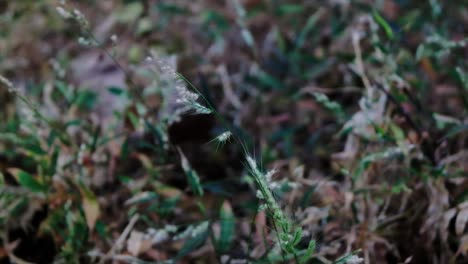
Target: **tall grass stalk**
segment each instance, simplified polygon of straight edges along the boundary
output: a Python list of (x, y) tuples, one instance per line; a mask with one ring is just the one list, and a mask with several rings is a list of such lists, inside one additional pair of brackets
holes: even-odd
[[(222, 145), (232, 138), (242, 146), (246, 159), (246, 168), (250, 173), (256, 183), (257, 191), (257, 196), (263, 203), (260, 209), (266, 209), (277, 236), (277, 242), (283, 253), (283, 259), (292, 255), (297, 263), (304, 263), (308, 261), (315, 249), (315, 240), (311, 240), (307, 249), (303, 250), (299, 249), (298, 245), (303, 237), (302, 229), (298, 227), (285, 215), (280, 206), (274, 197), (271, 186), (271, 176), (275, 171), (265, 173), (258, 167), (257, 162), (250, 154), (245, 139), (241, 136), (237, 135), (233, 129), (233, 125), (228, 122), (213, 106), (207, 98), (187, 79), (168, 65), (159, 65), (161, 69), (159, 73), (152, 71), (156, 74), (164, 74), (174, 79), (175, 88), (181, 98), (177, 98), (178, 102), (192, 109), (192, 114), (213, 114), (217, 120), (225, 127), (225, 131), (212, 140), (217, 142)], [(116, 60), (116, 58), (102, 46), (89, 28), (89, 24), (81, 13), (75, 10), (72, 12), (66, 10), (62, 7), (58, 7), (57, 10), (62, 17), (76, 21), (84, 33), (101, 48), (126, 75), (130, 75), (128, 70)], [(177, 85), (181, 80), (185, 83), (184, 87)], [(196, 101), (201, 98), (205, 105), (203, 105)], [(187, 169), (188, 161), (184, 161), (184, 168)], [(204, 193), (200, 190), (198, 190), (199, 195)], [(189, 91), (186, 86), (190, 87)], [(301, 259), (298, 258), (302, 255)]]

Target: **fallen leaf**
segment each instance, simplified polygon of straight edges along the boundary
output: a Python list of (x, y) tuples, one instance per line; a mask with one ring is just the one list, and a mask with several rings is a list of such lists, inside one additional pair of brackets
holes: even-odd
[(132, 231), (128, 240), (127, 241), (127, 250), (131, 255), (136, 256), (140, 255), (140, 254), (145, 252), (151, 248), (152, 246), (152, 242), (148, 239), (145, 238), (145, 234), (141, 232), (137, 231), (133, 230), (135, 231)]
[(465, 235), (460, 239), (461, 243), (458, 250), (457, 251), (456, 255), (463, 254), (465, 256), (467, 256), (468, 254), (468, 235)]
[(463, 209), (458, 213), (455, 224), (455, 230), (457, 235), (461, 235), (464, 233), (465, 227), (468, 221), (468, 207), (467, 207)]
[(28, 189), (33, 192), (45, 192), (47, 189), (45, 185), (37, 180), (36, 177), (20, 169), (15, 168), (12, 168), (8, 169), (8, 172), (13, 175), (20, 185)]
[(457, 209), (453, 208), (444, 213), (442, 220), (442, 224), (440, 228), (440, 234), (443, 241), (447, 241), (448, 235), (448, 231), (450, 222), (452, 219), (456, 214), (456, 210)]
[(87, 225), (90, 230), (93, 230), (95, 226), (96, 222), (99, 217), (100, 213), (100, 209), (99, 204), (96, 198), (92, 198), (90, 197), (84, 196), (82, 202), (83, 209), (85, 214)]

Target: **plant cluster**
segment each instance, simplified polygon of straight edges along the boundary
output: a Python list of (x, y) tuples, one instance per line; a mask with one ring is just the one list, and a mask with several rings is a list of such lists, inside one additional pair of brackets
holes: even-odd
[(467, 8), (459, 1), (269, 1), (78, 1), (11, 1), (1, 5), (0, 70), (0, 261), (7, 263), (215, 263), (461, 263), (468, 258), (468, 179), (468, 145)]

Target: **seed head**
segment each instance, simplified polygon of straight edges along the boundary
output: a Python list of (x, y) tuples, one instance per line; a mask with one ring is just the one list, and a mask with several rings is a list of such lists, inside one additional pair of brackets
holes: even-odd
[(233, 134), (229, 131), (223, 133), (218, 136), (217, 137), (216, 139), (219, 143), (223, 143), (230, 139), (230, 138), (232, 135)]
[(73, 17), (71, 13), (64, 9), (63, 7), (59, 6), (57, 8), (56, 6), (56, 11), (57, 11), (59, 15), (65, 19), (69, 19)]
[(13, 83), (11, 81), (4, 77), (0, 75), (0, 83), (4, 85), (8, 90), (11, 93), (16, 93), (17, 91), (14, 87)]
[(193, 111), (194, 109), (195, 114), (211, 114), (212, 112), (212, 110), (196, 102), (195, 101), (192, 105)]
[(247, 156), (246, 158), (250, 169), (255, 173), (259, 172), (258, 171), (257, 164), (255, 160), (250, 156)]
[(110, 38), (110, 39), (114, 45), (118, 42), (118, 38), (116, 34), (113, 34)]

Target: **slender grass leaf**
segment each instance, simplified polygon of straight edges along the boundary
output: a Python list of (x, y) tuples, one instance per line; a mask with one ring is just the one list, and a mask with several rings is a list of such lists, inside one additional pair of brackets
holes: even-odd
[(200, 183), (200, 179), (198, 175), (195, 170), (192, 169), (189, 163), (189, 162), (179, 147), (178, 149), (181, 159), (181, 165), (187, 177), (187, 179), (192, 190), (196, 195), (203, 196), (203, 189)]
[[(334, 262), (335, 264), (339, 264), (356, 263), (361, 263), (364, 261), (356, 255), (359, 252), (357, 251), (356, 251), (341, 257)], [(354, 262), (351, 262), (352, 261)]]
[(464, 125), (460, 125), (456, 126), (449, 131), (442, 139), (442, 140), (446, 139), (451, 138), (461, 133), (468, 131), (468, 124), (462, 124)]
[(176, 259), (179, 259), (187, 255), (197, 249), (201, 247), (206, 241), (209, 235), (209, 222), (205, 221), (193, 229), (190, 235), (186, 240), (184, 244), (181, 249), (177, 255)]
[(47, 170), (47, 174), (51, 177), (55, 174), (58, 160), (59, 155), (60, 151), (58, 147), (56, 147), (50, 159)]
[(235, 220), (231, 205), (228, 201), (225, 201), (222, 206), (220, 212), (220, 222), (221, 228), (220, 237), (218, 238), (217, 245), (218, 250), (223, 253), (228, 251), (231, 248), (234, 237)]
[(296, 44), (296, 49), (297, 49), (303, 46), (305, 42), (307, 37), (312, 30), (315, 26), (318, 21), (322, 15), (323, 14), (323, 10), (320, 9), (309, 17), (306, 23), (306, 24), (300, 33), (297, 39)]
[(244, 28), (241, 32), (241, 35), (247, 45), (252, 49), (256, 48), (255, 47), (255, 42), (253, 37), (251, 33), (248, 29)]
[(315, 251), (316, 247), (316, 242), (315, 240), (311, 240), (309, 243), (308, 247), (305, 252), (305, 253), (301, 258), (299, 262), (299, 263), (303, 264), (308, 262), (312, 255)]
[(462, 83), (464, 89), (468, 91), (468, 74), (465, 72), (459, 67), (457, 67), (455, 71), (456, 71), (457, 78), (459, 79), (460, 83)]
[(393, 41), (394, 37), (393, 31), (391, 27), (383, 17), (375, 10), (373, 12), (373, 17), (376, 22), (382, 27), (386, 34), (389, 39)]
[(133, 22), (142, 15), (144, 11), (144, 7), (142, 3), (140, 2), (134, 2), (127, 4), (123, 9), (119, 11), (117, 16), (116, 17), (118, 18), (119, 22), (125, 23), (129, 23)]
[(47, 187), (45, 186), (37, 180), (36, 181), (35, 177), (28, 173), (19, 169), (9, 169), (8, 171), (14, 176), (20, 185), (32, 191), (33, 192), (45, 192), (47, 191)]
[(126, 95), (126, 91), (123, 89), (119, 87), (111, 86), (107, 88), (108, 92), (112, 94), (117, 96), (121, 96)]
[(279, 7), (279, 11), (280, 15), (292, 14), (296, 14), (301, 13), (304, 11), (304, 5), (300, 4), (284, 4)]

